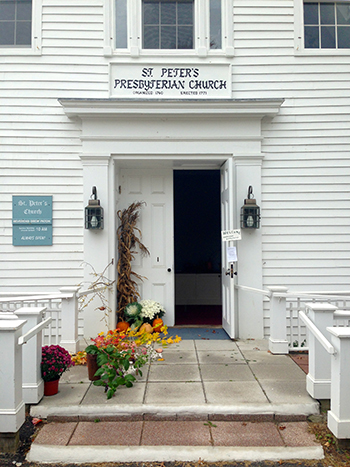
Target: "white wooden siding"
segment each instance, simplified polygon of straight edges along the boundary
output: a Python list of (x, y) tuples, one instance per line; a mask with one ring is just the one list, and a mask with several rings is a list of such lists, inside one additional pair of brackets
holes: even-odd
[[(294, 55), (294, 30), (293, 1), (255, 1), (235, 0), (234, 5), (235, 31), (235, 47), (236, 53), (233, 80), (234, 97), (243, 98), (279, 97), (285, 99), (280, 114), (271, 121), (264, 121), (262, 150), (265, 155), (262, 168), (262, 191), (263, 279), (264, 287), (275, 285), (286, 285), (292, 290), (338, 290), (348, 287), (350, 274), (350, 209), (349, 194), (350, 172), (350, 98), (350, 56), (333, 54), (327, 56), (320, 51), (315, 51), (314, 55)], [(269, 334), (268, 302), (265, 302), (265, 334)]]
[[(0, 85), (0, 213), (0, 252), (0, 291), (56, 291), (59, 287), (79, 284), (83, 277), (82, 265), (83, 257), (83, 210), (87, 203), (82, 194), (82, 168), (79, 156), (81, 151), (80, 128), (79, 123), (67, 120), (57, 99), (61, 97), (107, 97), (108, 87), (108, 65), (103, 56), (103, 1), (89, 0), (60, 1), (44, 0), (42, 20), (42, 54), (38, 56), (0, 55), (1, 80)], [(36, 246), (24, 247), (12, 247), (12, 198), (14, 194), (53, 195), (53, 245), (45, 247)]]
[[(232, 97), (237, 99), (284, 98), (285, 102), (276, 118), (262, 121), (263, 136), (262, 199), (258, 201), (262, 209), (263, 257), (263, 286), (285, 285), (294, 290), (344, 289), (348, 287), (350, 272), (350, 206), (349, 197), (350, 169), (350, 61), (348, 55), (318, 51), (304, 56), (294, 54), (294, 0), (234, 0), (234, 37), (235, 55), (232, 60)], [(103, 7), (106, 0), (43, 0), (42, 56), (0, 56), (0, 151), (0, 232), (0, 291), (35, 288), (52, 290), (61, 286), (77, 284), (82, 279), (83, 239), (83, 208), (87, 202), (82, 195), (82, 171), (79, 155), (81, 148), (79, 123), (66, 119), (57, 98), (108, 98), (108, 59), (103, 54), (105, 32)], [(54, 245), (50, 247), (13, 247), (11, 222), (12, 208), (12, 194), (53, 194)]]

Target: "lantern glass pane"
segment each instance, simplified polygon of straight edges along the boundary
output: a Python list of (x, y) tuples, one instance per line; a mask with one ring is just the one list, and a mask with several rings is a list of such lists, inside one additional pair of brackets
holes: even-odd
[(85, 208), (85, 228), (88, 229), (103, 229), (104, 225), (103, 212), (103, 208), (99, 206), (89, 206)]
[(258, 229), (260, 226), (260, 210), (259, 206), (255, 205), (244, 205), (241, 209), (241, 228), (243, 229), (247, 228), (248, 229)]

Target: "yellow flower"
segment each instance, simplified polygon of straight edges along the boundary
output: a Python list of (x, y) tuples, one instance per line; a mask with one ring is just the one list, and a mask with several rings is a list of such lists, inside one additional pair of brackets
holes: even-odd
[(86, 363), (86, 352), (84, 351), (79, 351), (74, 355), (72, 356), (72, 360), (75, 364), (76, 365), (85, 365)]

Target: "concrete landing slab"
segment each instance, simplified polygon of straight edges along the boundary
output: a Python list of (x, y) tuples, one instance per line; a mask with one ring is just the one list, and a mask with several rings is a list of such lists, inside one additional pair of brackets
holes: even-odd
[(264, 340), (185, 340), (165, 348), (163, 353), (164, 361), (157, 361), (143, 368), (143, 377), (139, 377), (132, 388), (119, 387), (114, 397), (108, 401), (103, 387), (97, 387), (87, 380), (87, 368), (80, 366), (74, 367), (67, 371), (60, 380), (58, 395), (43, 398), (39, 404), (31, 406), (31, 416), (45, 418), (64, 417), (82, 421), (88, 417), (129, 417), (140, 420), (151, 417), (178, 419), (184, 416), (194, 419), (221, 416), (236, 420), (240, 415), (257, 416), (272, 414), (273, 419), (278, 416), (289, 420), (291, 416), (305, 416), (319, 413), (319, 403), (309, 396), (306, 390), (306, 375), (288, 355), (272, 355), (267, 349), (269, 344)]

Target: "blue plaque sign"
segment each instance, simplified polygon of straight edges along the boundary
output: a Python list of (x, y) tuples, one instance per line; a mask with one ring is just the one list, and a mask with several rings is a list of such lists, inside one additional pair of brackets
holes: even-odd
[(13, 246), (19, 246), (52, 245), (52, 196), (13, 196)]
[(39, 226), (31, 225), (13, 225), (13, 246), (23, 246), (46, 245), (52, 245), (52, 225), (43, 225)]
[(13, 224), (52, 224), (52, 196), (13, 196)]

